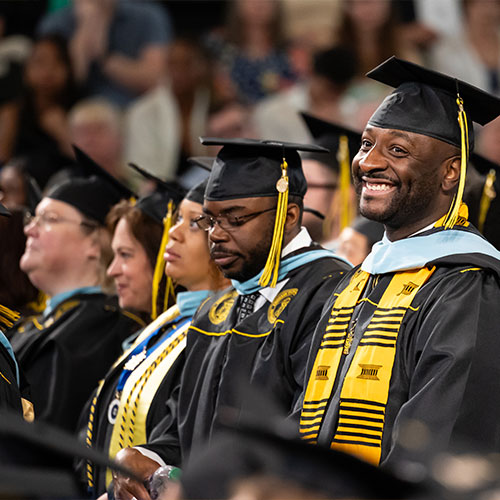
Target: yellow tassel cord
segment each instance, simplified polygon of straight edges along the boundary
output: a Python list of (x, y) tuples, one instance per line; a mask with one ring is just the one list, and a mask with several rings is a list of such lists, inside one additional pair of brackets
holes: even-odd
[(10, 309), (0, 304), (0, 326), (4, 326), (4, 327), (8, 328), (12, 327), (15, 322), (20, 318), (20, 313), (16, 311)]
[(458, 120), (461, 132), (461, 164), (459, 185), (458, 190), (453, 200), (445, 219), (444, 226), (445, 229), (449, 229), (454, 226), (458, 219), (460, 206), (462, 202), (463, 193), (465, 187), (466, 171), (469, 155), (469, 141), (467, 119), (463, 104), (462, 98), (457, 93), (457, 104), (459, 109)]
[(275, 287), (277, 282), (280, 263), (281, 252), (288, 205), (288, 201), (289, 187), (287, 171), (288, 165), (284, 157), (281, 165), (282, 173), (281, 178), (277, 181), (276, 188), (279, 193), (275, 223), (271, 247), (262, 275), (259, 281), (259, 286), (266, 287), (270, 283), (270, 287)]
[[(163, 221), (163, 231), (161, 243), (158, 251), (153, 278), (152, 289), (152, 313), (151, 315), (153, 320), (158, 317), (157, 302), (159, 286), (164, 273), (165, 267), (164, 254), (167, 243), (168, 243), (169, 231), (172, 225), (173, 213), (173, 202), (171, 199), (168, 203), (168, 207), (167, 214)], [(164, 305), (168, 300), (168, 294), (173, 287), (171, 280), (169, 278), (166, 285)]]
[(339, 139), (338, 159), (340, 167), (340, 206), (341, 210), (340, 217), (340, 231), (351, 224), (352, 218), (350, 199), (350, 166), (350, 156), (347, 136), (343, 135)]
[(492, 201), (496, 196), (496, 192), (494, 188), (494, 183), (496, 179), (496, 171), (493, 169), (491, 169), (488, 174), (483, 188), (479, 209), (478, 228), (481, 233), (483, 233), (485, 221)]

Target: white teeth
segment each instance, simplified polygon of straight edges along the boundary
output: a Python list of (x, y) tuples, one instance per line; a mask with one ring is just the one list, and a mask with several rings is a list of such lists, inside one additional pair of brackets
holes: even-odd
[(386, 191), (390, 189), (392, 187), (391, 186), (387, 184), (383, 184), (375, 183), (377, 184), (368, 183), (367, 181), (366, 186), (367, 188), (371, 190), (380, 191)]

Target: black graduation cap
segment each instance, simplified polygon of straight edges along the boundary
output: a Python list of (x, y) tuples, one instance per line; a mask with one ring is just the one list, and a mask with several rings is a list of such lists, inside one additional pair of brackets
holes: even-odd
[(4, 216), (8, 216), (12, 215), (10, 213), (4, 205), (0, 203), (0, 215)]
[(213, 164), (204, 199), (215, 201), (251, 197), (257, 197), (278, 196), (277, 183), (283, 173), (281, 167), (284, 157), (288, 165), (288, 187), (290, 195), (304, 196), (307, 186), (305, 178), (302, 170), (300, 157), (297, 151), (321, 152), (328, 153), (327, 149), (319, 146), (266, 140), (211, 138), (205, 137), (200, 139), (203, 145), (210, 145), (223, 146)]
[(133, 163), (127, 164), (145, 178), (156, 183), (156, 190), (151, 194), (145, 196), (138, 199), (135, 206), (158, 223), (162, 224), (168, 208), (168, 203), (171, 199), (176, 207), (183, 198), (186, 193), (184, 189), (175, 182), (166, 182)]
[(377, 242), (381, 240), (384, 234), (384, 226), (380, 223), (366, 218), (362, 216), (358, 216), (353, 222), (351, 226), (354, 230), (363, 235), (368, 239), (370, 248)]
[(191, 201), (198, 203), (203, 204), (205, 191), (208, 181), (208, 175), (211, 170), (213, 164), (216, 158), (212, 157), (206, 157), (199, 156), (195, 157), (189, 157), (187, 160), (190, 165), (194, 167), (198, 167), (202, 169), (207, 172), (207, 175), (202, 181), (198, 182), (193, 186), (191, 188), (186, 195), (185, 198)]
[(134, 193), (127, 187), (111, 175), (81, 150), (77, 147), (73, 145), (77, 164), (84, 173), (84, 177), (76, 177), (63, 182), (55, 186), (47, 193), (47, 197), (65, 202), (73, 206), (85, 215), (95, 220), (104, 226), (106, 217), (111, 207), (122, 199), (134, 197)]
[(473, 150), (473, 122), (484, 125), (500, 115), (500, 100), (478, 88), (452, 77), (397, 58), (393, 56), (368, 73), (367, 77), (396, 88), (381, 104), (368, 123), (377, 127), (404, 130), (429, 136), (461, 148), (461, 131), (457, 118), (458, 113), (457, 94), (461, 97), (467, 117), (469, 136), (469, 149)]
[(72, 145), (75, 155), (76, 163), (84, 173), (84, 177), (88, 177), (95, 176), (111, 185), (120, 195), (122, 199), (126, 199), (136, 197), (135, 193), (132, 191), (124, 184), (114, 177), (77, 146)]
[[(211, 441), (210, 446), (192, 455), (183, 471), (181, 483), (185, 499), (221, 498), (231, 497), (231, 490), (239, 480), (251, 479), (255, 483), (257, 477), (265, 477), (272, 484), (289, 488), (297, 488), (308, 498), (402, 499), (415, 497), (427, 489), (425, 485), (402, 478), (348, 454), (317, 445), (311, 445), (298, 438), (287, 421), (273, 417), (264, 424), (254, 417), (235, 410), (230, 422), (225, 411), (224, 424), (227, 428)], [(271, 498), (283, 498), (283, 492), (279, 490)], [(301, 498), (297, 492), (293, 498)]]
[(306, 153), (302, 155), (302, 159), (312, 159), (321, 163), (338, 172), (339, 170), (339, 163), (338, 154), (340, 141), (340, 137), (345, 136), (348, 141), (348, 149), (350, 158), (354, 157), (357, 153), (360, 147), (361, 139), (361, 133), (340, 125), (320, 119), (304, 112), (300, 112), (300, 115), (306, 124), (314, 140), (315, 144), (326, 148), (330, 150), (329, 154)]
[(108, 467), (133, 477), (131, 473), (110, 459), (103, 453), (88, 447), (67, 432), (46, 423), (38, 421), (28, 423), (18, 414), (4, 410), (0, 414), (2, 425), (0, 429), (0, 498), (81, 498), (83, 496), (74, 472), (72, 472), (72, 463), (75, 458), (89, 460), (103, 467)]

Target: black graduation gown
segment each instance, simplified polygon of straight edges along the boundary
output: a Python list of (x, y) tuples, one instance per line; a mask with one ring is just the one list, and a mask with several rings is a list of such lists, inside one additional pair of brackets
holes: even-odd
[[(115, 400), (119, 379), (125, 364), (129, 360), (128, 356), (122, 358), (107, 374), (98, 392), (98, 396), (95, 402), (93, 425), (92, 447), (108, 454), (114, 425), (110, 420), (110, 415), (112, 404)], [(147, 412), (146, 425), (146, 433), (148, 437), (153, 429), (168, 412), (166, 403), (173, 389), (178, 385), (184, 362), (184, 352), (181, 352), (168, 371), (167, 375), (163, 379), (158, 386), (148, 387), (150, 391), (154, 391), (154, 396)], [(151, 338), (147, 345), (147, 350), (161, 345), (170, 335), (171, 327), (182, 323), (186, 318), (178, 318), (166, 323), (158, 334)], [(106, 469), (101, 467), (93, 467), (94, 491), (98, 496), (106, 491)], [(86, 434), (90, 411), (90, 406), (97, 392), (95, 390), (93, 395), (89, 400), (79, 424), (79, 436), (85, 436)], [(82, 481), (87, 486), (86, 467), (86, 462), (80, 462), (77, 466)]]
[(6, 334), (10, 340), (20, 367), (24, 372), (28, 383), (31, 387), (31, 397), (35, 410), (35, 417), (71, 431), (75, 429), (78, 417), (85, 403), (100, 380), (122, 351), (121, 343), (144, 324), (138, 318), (119, 309), (116, 298), (100, 293), (76, 294), (63, 301), (47, 316), (29, 317), (16, 323)]
[(16, 367), (13, 359), (5, 347), (0, 343), (0, 411), (7, 410), (15, 411), (22, 415), (21, 393), (16, 378)]
[[(382, 440), (380, 465), (395, 465), (403, 459), (425, 461), (430, 453), (471, 440), (500, 452), (500, 365), (498, 358), (500, 351), (500, 329), (498, 321), (500, 302), (500, 261), (480, 254), (469, 254), (444, 257), (429, 263), (438, 267), (418, 292), (406, 313), (397, 338), (395, 359), (389, 389)], [(371, 277), (365, 289), (364, 300), (354, 310), (353, 317), (357, 317), (352, 346), (344, 362), (320, 427), (317, 443), (329, 446), (337, 429), (339, 400), (342, 382), (354, 356), (361, 337), (372, 317), (377, 304), (395, 273), (388, 273)], [(357, 267), (347, 274), (327, 303), (316, 330), (308, 364), (308, 373), (314, 376), (311, 372), (336, 297), (348, 284)], [(419, 421), (427, 427), (429, 440), (418, 438), (423, 447), (411, 450), (398, 445), (396, 437), (410, 420)]]
[[(178, 394), (176, 418), (168, 417), (153, 432), (147, 448), (159, 454), (167, 464), (180, 465), (187, 456), (203, 445), (218, 428), (220, 415), (224, 407), (243, 408), (245, 396), (245, 384), (249, 383), (258, 390), (265, 393), (290, 416), (296, 412), (298, 400), (304, 385), (305, 368), (312, 334), (325, 301), (329, 297), (332, 284), (337, 283), (350, 266), (342, 261), (332, 258), (323, 258), (304, 265), (290, 272), (287, 276), (288, 280), (271, 304), (267, 303), (241, 321), (237, 321), (240, 301), (235, 290), (229, 289), (212, 297), (200, 307), (189, 330), (186, 351), (186, 361)], [(175, 405), (171, 397), (170, 405)]]

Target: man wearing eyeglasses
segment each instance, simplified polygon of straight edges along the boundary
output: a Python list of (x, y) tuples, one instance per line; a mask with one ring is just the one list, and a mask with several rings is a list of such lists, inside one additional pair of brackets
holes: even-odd
[(100, 379), (120, 353), (123, 340), (143, 325), (137, 318), (126, 315), (119, 308), (115, 297), (106, 294), (106, 268), (111, 259), (110, 237), (105, 226), (106, 215), (112, 205), (126, 195), (107, 182), (97, 177), (71, 179), (53, 188), (37, 205), (35, 217), (28, 215), (25, 221), (26, 248), (20, 262), (21, 269), (26, 272), (32, 283), (49, 297), (43, 314), (22, 319), (7, 332), (20, 366), (30, 386), (36, 418), (73, 431), (83, 406)]
[[(244, 140), (204, 139), (203, 144), (223, 146), (214, 162), (205, 193), (204, 214), (196, 221), (199, 227), (208, 231), (211, 256), (227, 278), (232, 280), (232, 287), (211, 297), (199, 308), (189, 331), (185, 366), (178, 399), (167, 404), (177, 409), (175, 415), (154, 431), (159, 436), (141, 449), (149, 458), (132, 449), (122, 450), (116, 458), (146, 479), (161, 464), (180, 465), (207, 442), (220, 425), (220, 417), (226, 407), (238, 410), (250, 404), (244, 396), (246, 386), (250, 385), (267, 396), (290, 417), (294, 416), (304, 384), (305, 368), (312, 332), (333, 284), (338, 281), (351, 266), (314, 243), (301, 223), (306, 185), (298, 150), (327, 151), (316, 146)], [(144, 487), (118, 476), (115, 480), (115, 495), (119, 498), (148, 498)]]

